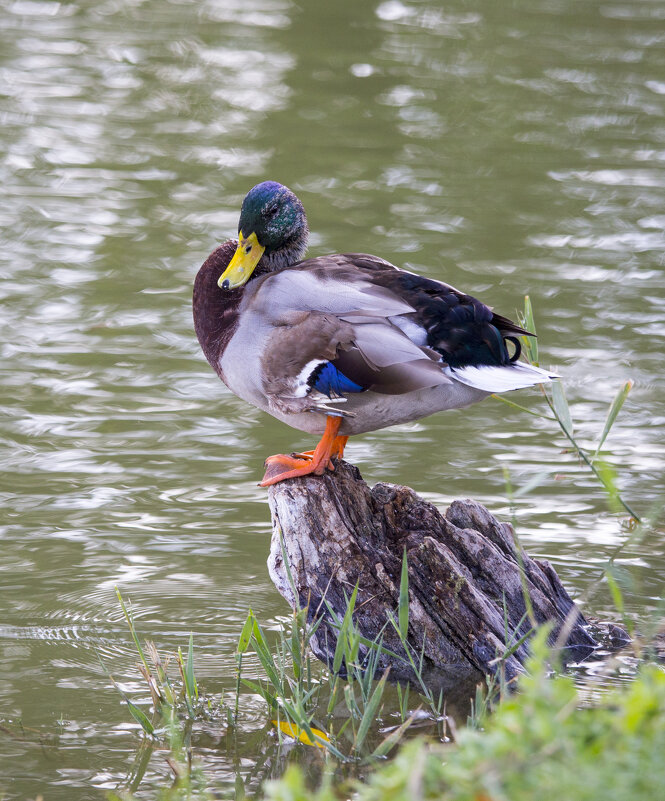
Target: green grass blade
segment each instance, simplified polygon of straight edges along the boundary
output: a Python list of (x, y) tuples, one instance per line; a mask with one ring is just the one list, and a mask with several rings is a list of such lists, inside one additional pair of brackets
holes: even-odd
[(415, 713), (406, 720), (397, 728), (388, 734), (388, 736), (376, 747), (372, 753), (372, 758), (381, 758), (386, 756), (394, 746), (398, 744), (407, 730), (412, 724), (415, 718)]
[(337, 703), (337, 698), (339, 686), (341, 681), (337, 675), (332, 678), (332, 684), (328, 701), (326, 712), (326, 716), (329, 717), (331, 716)]
[(123, 696), (129, 711), (132, 716), (149, 736), (154, 736), (155, 729), (151, 722), (142, 710), (132, 702), (125, 696)]
[(242, 654), (246, 652), (251, 641), (254, 624), (254, 615), (252, 609), (250, 608), (245, 622), (239, 638), (237, 649), (236, 648), (238, 654)]
[(279, 705), (276, 697), (260, 684), (244, 678), (241, 678), (241, 683), (249, 689), (258, 694), (265, 700), (269, 707), (277, 709)]
[(180, 674), (183, 686), (183, 694), (189, 717), (194, 719), (195, 715), (192, 699), (186, 676), (186, 669), (181, 649), (179, 646), (176, 653), (176, 659)]
[(258, 621), (254, 615), (252, 621), (252, 636), (254, 640), (255, 645), (259, 645), (264, 648), (268, 649), (268, 644), (263, 631)]
[(574, 429), (569, 407), (565, 394), (562, 383), (560, 379), (552, 379), (551, 384), (553, 408), (559, 423), (567, 435), (572, 438), (574, 434)]
[(354, 746), (355, 750), (358, 751), (362, 749), (364, 742), (369, 731), (370, 725), (375, 722), (382, 700), (388, 676), (388, 669), (378, 683), (365, 709), (357, 731)]
[(633, 386), (633, 381), (627, 380), (618, 391), (614, 399), (609, 408), (608, 412), (598, 445), (591, 459), (593, 461), (597, 458), (600, 451), (620, 411), (625, 401)]
[(618, 512), (622, 505), (616, 482), (617, 476), (616, 471), (606, 462), (599, 458), (594, 466), (597, 470), (597, 474), (607, 493), (608, 504), (611, 511)]
[(410, 689), (409, 683), (408, 682), (404, 684), (404, 689), (402, 689), (402, 684), (397, 682), (398, 703), (399, 701), (400, 716), (402, 723), (406, 720), (406, 714), (408, 710), (408, 705)]
[(292, 617), (291, 631), (288, 643), (292, 662), (292, 669), (296, 680), (299, 682), (302, 676), (303, 660), (305, 655), (306, 643), (300, 638), (300, 613), (298, 612)]
[(194, 672), (193, 647), (193, 633), (190, 633), (188, 652), (185, 674), (186, 681), (190, 698), (194, 699), (198, 702), (198, 687)]
[(120, 603), (124, 615), (128, 625), (137, 650), (142, 663), (145, 669), (150, 676), (151, 672), (146, 659), (137, 634), (133, 621), (133, 619), (128, 611), (120, 592), (119, 587), (115, 587), (117, 597)]
[(543, 470), (545, 471), (540, 471), (534, 475), (521, 487), (512, 493), (514, 498), (519, 497), (529, 493), (532, 490), (538, 487), (547, 479), (551, 476), (554, 471), (552, 470)]
[(280, 695), (284, 696), (284, 686), (280, 672), (276, 666), (271, 652), (262, 629), (254, 616), (253, 623), (252, 634), (256, 652), (269, 681)]
[(522, 636), (519, 640), (506, 649), (506, 651), (498, 657), (492, 660), (489, 664), (499, 664), (506, 661), (509, 658), (520, 648), (522, 644), (532, 637), (536, 629), (532, 627), (527, 633)]
[[(402, 656), (382, 645), (379, 647), (375, 641), (359, 635), (359, 643), (371, 649), (376, 650), (394, 659), (404, 660)], [(341, 629), (341, 625), (335, 611), (325, 599), (324, 600), (328, 611), (332, 619), (329, 623), (331, 628), (339, 632)], [(399, 632), (398, 624), (389, 612), (387, 616), (397, 632)], [(380, 634), (384, 633), (381, 630)]]
[(532, 305), (530, 300), (530, 296), (525, 295), (524, 302), (524, 314), (525, 326), (531, 333), (536, 334), (536, 330), (535, 321), (533, 314)]
[(111, 674), (107, 669), (99, 653), (95, 648), (95, 652), (104, 671), (115, 688), (119, 693), (127, 705), (130, 713), (143, 729), (150, 736), (154, 736), (154, 726), (142, 710), (133, 703), (120, 688)]
[(491, 397), (521, 411), (542, 419), (556, 421), (556, 417), (532, 410), (513, 401), (501, 395), (493, 394)]
[[(358, 585), (356, 584), (347, 605), (346, 611), (338, 632), (337, 642), (333, 659), (333, 672), (338, 673), (345, 655), (349, 649), (348, 643), (349, 633), (353, 625), (352, 619), (358, 592)], [(351, 666), (347, 665), (347, 669)]]
[(625, 612), (625, 607), (623, 595), (618, 583), (610, 569), (606, 570), (606, 578), (612, 597), (614, 605), (617, 610), (623, 617)]
[(538, 342), (535, 335), (537, 334), (535, 321), (530, 298), (527, 294), (524, 299), (524, 311), (523, 315), (519, 315), (520, 322), (525, 329), (535, 336), (531, 337), (522, 336), (522, 344), (524, 348), (526, 356), (531, 363), (537, 366), (539, 362), (539, 357)]
[(408, 567), (406, 547), (404, 549), (401, 576), (399, 596), (398, 616), (400, 636), (403, 642), (406, 641), (408, 635), (409, 615), (409, 590)]
[(347, 639), (345, 646), (345, 660), (349, 666), (357, 663), (360, 649), (360, 637), (359, 633), (353, 624), (349, 629)]
[[(523, 624), (528, 619), (528, 613), (526, 610), (520, 619), (513, 629), (512, 633), (509, 634), (507, 617), (504, 615), (504, 628), (505, 635), (504, 642), (506, 647), (510, 647), (518, 634)], [(504, 602), (504, 614), (507, 615), (507, 609)], [(505, 593), (504, 598), (505, 600)]]
[(156, 647), (152, 641), (145, 641), (145, 648), (154, 666), (156, 673), (156, 680), (151, 676), (144, 673), (144, 676), (148, 682), (149, 686), (156, 688), (157, 692), (161, 697), (161, 702), (165, 701), (171, 706), (176, 706), (176, 695), (170, 681)]
[(262, 647), (257, 645), (256, 652), (269, 682), (282, 697), (284, 694), (284, 686), (279, 671), (276, 667), (270, 652)]

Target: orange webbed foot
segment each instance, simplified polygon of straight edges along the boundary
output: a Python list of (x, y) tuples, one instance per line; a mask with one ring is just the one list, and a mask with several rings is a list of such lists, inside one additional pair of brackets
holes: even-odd
[(281, 454), (269, 457), (265, 462), (266, 472), (259, 486), (270, 486), (284, 480), (312, 474), (317, 475), (322, 475), (326, 469), (334, 470), (334, 466), (331, 461), (333, 457), (340, 458), (348, 437), (336, 436), (342, 421), (341, 418), (329, 416), (326, 420), (326, 428), (322, 438), (314, 451), (288, 455)]
[(291, 455), (279, 454), (269, 457), (265, 462), (266, 471), (263, 478), (259, 485), (264, 487), (269, 486), (283, 480), (312, 474), (319, 475), (323, 474), (325, 466), (316, 465), (311, 457), (300, 458), (298, 455)]

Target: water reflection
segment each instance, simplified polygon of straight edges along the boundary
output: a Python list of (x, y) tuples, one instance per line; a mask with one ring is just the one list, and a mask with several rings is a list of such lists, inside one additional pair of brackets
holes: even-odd
[[(38, 732), (33, 739), (8, 737), (3, 754), (14, 782), (6, 797), (34, 796), (36, 776), (49, 799), (93, 796), (123, 780), (136, 745), (135, 730), (97, 661), (95, 648), (129, 692), (143, 693), (114, 587), (131, 597), (139, 629), (169, 651), (195, 633), (198, 672), (208, 693), (221, 693), (233, 685), (233, 644), (249, 605), (271, 626), (286, 609), (265, 575), (269, 528), (264, 492), (256, 487), (264, 455), (310, 444), (307, 437), (277, 424), (225, 392), (202, 358), (192, 331), (189, 299), (194, 271), (216, 241), (234, 232), (241, 200), (250, 184), (270, 176), (291, 185), (304, 198), (313, 230), (311, 253), (366, 250), (474, 293), (510, 316), (528, 291), (536, 305), (541, 351), (565, 376), (580, 438), (593, 447), (615, 389), (629, 377), (636, 385), (607, 445), (625, 496), (644, 512), (662, 495), (665, 458), (662, 359), (664, 306), (662, 192), (665, 176), (662, 36), (654, 25), (660, 13), (651, 2), (496, 6), (393, 1), (296, 6), (282, 0), (247, 0), (241, 15), (233, 2), (155, 3), (18, 0), (0, 10), (1, 183), (7, 202), (0, 205), (2, 480), (2, 709)], [(369, 480), (408, 481), (440, 506), (459, 496), (474, 496), (508, 519), (504, 465), (517, 487), (544, 470), (549, 474), (532, 492), (516, 499), (514, 513), (527, 548), (551, 560), (574, 595), (585, 592), (614, 548), (629, 535), (550, 425), (491, 402), (352, 440), (347, 451)], [(628, 612), (644, 615), (659, 607), (665, 552), (656, 536), (632, 543), (621, 556)], [(243, 725), (247, 746), (240, 769), (247, 777), (258, 754), (281, 765), (260, 734), (265, 718), (261, 702), (251, 702)], [(198, 733), (205, 762), (220, 787), (234, 782), (234, 770), (213, 728)], [(602, 584), (589, 603), (601, 617), (613, 612)], [(169, 768), (151, 759), (146, 782), (159, 783)], [(524, 393), (521, 402), (538, 406), (537, 396)]]

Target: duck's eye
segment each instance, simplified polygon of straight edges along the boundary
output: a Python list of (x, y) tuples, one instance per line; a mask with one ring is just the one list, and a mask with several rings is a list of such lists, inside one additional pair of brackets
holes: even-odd
[(271, 219), (275, 217), (278, 213), (279, 209), (278, 206), (272, 206), (265, 210), (264, 215), (266, 218)]

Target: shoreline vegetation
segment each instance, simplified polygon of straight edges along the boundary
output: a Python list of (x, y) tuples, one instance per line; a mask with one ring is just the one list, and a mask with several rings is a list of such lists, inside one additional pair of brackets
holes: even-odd
[[(106, 795), (110, 801), (128, 801), (141, 796), (141, 782), (154, 750), (163, 752), (173, 778), (158, 794), (165, 801), (220, 798), (209, 787), (192, 742), (192, 727), (205, 720), (225, 729), (228, 748), (237, 750), (238, 724), (249, 700), (264, 699), (267, 713), (263, 736), (272, 738), (289, 763), (279, 779), (258, 771), (253, 786), (247, 787), (238, 762), (233, 798), (244, 798), (246, 793), (271, 801), (331, 801), (352, 796), (358, 801), (428, 799), (483, 801), (547, 799), (653, 801), (665, 787), (665, 673), (658, 659), (657, 644), (662, 637), (662, 603), (637, 625), (625, 609), (621, 586), (624, 576), (614, 564), (625, 548), (652, 531), (663, 509), (659, 504), (642, 517), (621, 497), (615, 472), (601, 451), (633, 384), (627, 380), (612, 402), (595, 448), (579, 443), (560, 379), (543, 392), (549, 413), (537, 412), (503, 398), (499, 400), (526, 413), (557, 423), (574, 455), (587, 466), (605, 492), (611, 512), (629, 516), (626, 538), (576, 603), (583, 609), (603, 581), (608, 585), (619, 618), (630, 633), (635, 669), (632, 679), (609, 691), (598, 686), (576, 686), (574, 675), (561, 670), (558, 650), (547, 645), (549, 626), (532, 625), (527, 635), (518, 638), (506, 630), (506, 652), (496, 655), (497, 672), (469, 692), (471, 712), (464, 723), (449, 713), (445, 694), (431, 685), (423, 672), (422, 656), (405, 646), (409, 615), (407, 565), (404, 559), (398, 606), (388, 620), (402, 641), (415, 681), (390, 685), (388, 673), (374, 677), (383, 645), (382, 634), (373, 641), (362, 638), (354, 623), (358, 586), (351, 589), (343, 616), (336, 616), (337, 644), (330, 670), (313, 658), (310, 643), (318, 624), (308, 622), (308, 609), (297, 609), (276, 635), (267, 634), (250, 609), (235, 650), (235, 694), (215, 699), (204, 696), (194, 674), (194, 640), (169, 663), (150, 642), (141, 644), (130, 605), (116, 592), (137, 652), (139, 669), (150, 691), (150, 709), (132, 700), (111, 678), (143, 734), (135, 768), (122, 787)], [(531, 652), (525, 673), (508, 682), (501, 664), (528, 638)], [(547, 480), (552, 471), (544, 471), (516, 490), (506, 472), (506, 492), (511, 501)], [(243, 661), (251, 651), (259, 661), (264, 678), (255, 681), (244, 676)], [(527, 296), (520, 324), (536, 333), (532, 309)], [(524, 351), (531, 363), (538, 364), (537, 341), (523, 340)], [(600, 663), (599, 677), (620, 669), (611, 656)], [(303, 752), (308, 771), (288, 757)], [(516, 546), (521, 547), (514, 519)]]
[[(108, 801), (132, 801), (141, 797), (141, 783), (151, 758), (166, 760), (172, 776), (157, 796), (165, 801), (255, 797), (269, 801), (332, 801), (352, 796), (360, 801), (449, 799), (453, 801), (530, 800), (537, 797), (588, 801), (599, 798), (621, 801), (653, 801), (665, 785), (665, 672), (661, 664), (663, 631), (656, 620), (627, 646), (635, 664), (634, 676), (608, 691), (603, 679), (626, 671), (626, 662), (607, 657), (596, 665), (594, 680), (575, 683), (575, 672), (562, 671), (556, 650), (547, 645), (550, 626), (540, 626), (533, 634), (526, 672), (513, 682), (503, 680), (501, 670), (476, 686), (466, 721), (457, 720), (447, 712), (445, 696), (435, 693), (421, 674), (416, 683), (389, 685), (387, 674), (373, 682), (370, 669), (356, 661), (360, 643), (353, 625), (354, 593), (340, 625), (340, 667), (347, 666), (346, 679), (312, 659), (308, 645), (313, 630), (307, 626), (307, 609), (300, 610), (281, 626), (275, 643), (250, 610), (236, 648), (236, 691), (218, 699), (201, 694), (194, 673), (193, 637), (184, 656), (179, 648), (172, 666), (151, 643), (140, 644), (131, 609), (117, 593), (140, 659), (138, 667), (150, 690), (151, 710), (137, 704), (118, 688), (142, 735), (134, 769), (123, 787), (107, 794)], [(285, 771), (277, 780), (270, 769), (253, 773), (254, 787), (247, 786), (239, 760), (234, 791), (220, 795), (211, 790), (196, 749), (194, 730), (199, 724), (224, 728), (227, 751), (238, 751), (239, 724), (258, 695), (266, 704), (266, 721), (258, 735), (271, 742)], [(243, 658), (252, 651), (258, 658), (265, 676), (256, 682), (243, 676)], [(374, 642), (372, 651), (378, 655), (382, 643)]]

